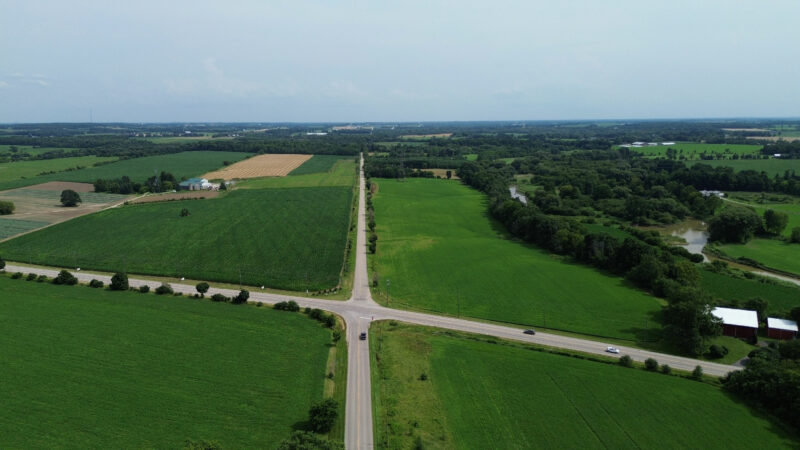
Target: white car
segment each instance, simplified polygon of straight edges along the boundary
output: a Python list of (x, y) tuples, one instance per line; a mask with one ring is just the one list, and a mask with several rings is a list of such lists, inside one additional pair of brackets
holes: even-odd
[(606, 352), (607, 352), (615, 354), (619, 354), (620, 353), (619, 349), (618, 349), (614, 347), (607, 347)]

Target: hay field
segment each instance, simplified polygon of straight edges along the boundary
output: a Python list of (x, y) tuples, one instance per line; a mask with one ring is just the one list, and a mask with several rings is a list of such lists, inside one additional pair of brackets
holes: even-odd
[(224, 180), (255, 178), (270, 176), (285, 176), (311, 158), (314, 155), (286, 154), (263, 154), (236, 163), (218, 170), (206, 173), (202, 177), (210, 180), (217, 179), (226, 179)]

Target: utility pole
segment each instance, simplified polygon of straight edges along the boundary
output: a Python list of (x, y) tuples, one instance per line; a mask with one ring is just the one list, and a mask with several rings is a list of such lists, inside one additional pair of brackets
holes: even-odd
[(387, 307), (389, 307), (390, 303), (390, 296), (389, 291), (390, 283), (390, 279), (387, 278), (386, 282), (387, 292)]
[(461, 318), (460, 317), (460, 289), (461, 288), (457, 287), (457, 317)]

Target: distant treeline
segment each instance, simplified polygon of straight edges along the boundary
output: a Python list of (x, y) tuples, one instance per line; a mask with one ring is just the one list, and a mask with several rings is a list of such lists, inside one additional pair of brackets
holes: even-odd
[(175, 177), (170, 173), (162, 171), (158, 177), (152, 176), (143, 183), (132, 181), (127, 175), (117, 179), (98, 179), (94, 184), (95, 191), (120, 194), (128, 194), (148, 192), (166, 192), (178, 188), (179, 183)]

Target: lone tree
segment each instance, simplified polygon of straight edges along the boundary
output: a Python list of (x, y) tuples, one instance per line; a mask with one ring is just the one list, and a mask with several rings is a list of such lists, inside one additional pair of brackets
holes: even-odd
[(190, 215), (190, 213), (188, 209), (187, 208), (183, 208), (180, 213), (180, 217), (186, 217)]
[(231, 299), (231, 303), (236, 304), (242, 304), (246, 303), (249, 298), (249, 292), (246, 290), (240, 290), (239, 294)]
[(781, 234), (788, 224), (788, 214), (770, 209), (764, 212), (764, 230), (768, 233), (775, 235)]
[(128, 290), (129, 286), (128, 279), (127, 275), (123, 273), (115, 273), (112, 277), (109, 287), (111, 290), (115, 290), (119, 291)]
[(338, 405), (336, 401), (332, 399), (326, 399), (319, 403), (312, 406), (309, 411), (309, 421), (311, 430), (317, 433), (324, 434), (330, 431), (337, 417), (338, 413), (337, 409)]
[(15, 208), (15, 206), (13, 202), (7, 201), (0, 201), (0, 215), (7, 215), (12, 214)]
[(210, 287), (208, 283), (204, 282), (201, 282), (196, 285), (196, 291), (202, 295), (200, 296), (204, 296), (205, 293), (208, 292), (209, 288)]
[(75, 285), (78, 281), (76, 277), (66, 270), (61, 270), (57, 276), (53, 281), (54, 284), (65, 285)]
[(66, 207), (75, 207), (78, 203), (82, 202), (82, 201), (78, 193), (71, 189), (67, 189), (62, 191), (60, 200), (62, 205)]
[(762, 221), (756, 212), (750, 209), (741, 207), (728, 207), (711, 219), (708, 224), (708, 230), (710, 234), (710, 240), (732, 243), (746, 243), (762, 226)]

